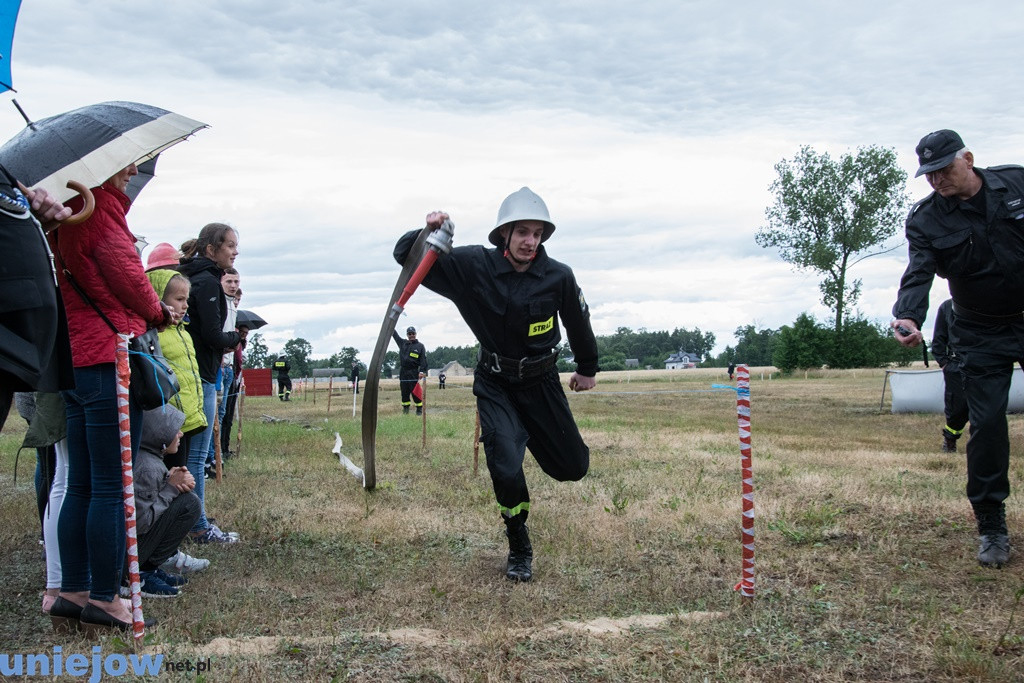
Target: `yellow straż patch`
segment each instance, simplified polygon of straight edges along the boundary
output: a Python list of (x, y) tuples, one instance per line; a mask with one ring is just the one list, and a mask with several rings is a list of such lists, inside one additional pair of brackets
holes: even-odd
[(554, 316), (552, 316), (545, 321), (532, 323), (527, 336), (537, 336), (548, 332), (554, 327)]

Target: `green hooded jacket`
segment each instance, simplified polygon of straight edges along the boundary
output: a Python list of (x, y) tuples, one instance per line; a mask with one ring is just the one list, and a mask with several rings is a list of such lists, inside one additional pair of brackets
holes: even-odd
[[(177, 376), (181, 390), (170, 402), (186, 415), (182, 431), (187, 437), (197, 433), (208, 427), (203, 408), (203, 400), (201, 382), (192, 337), (184, 328), (184, 323), (170, 326), (158, 335), (164, 356), (172, 366)], [(157, 269), (146, 273), (158, 297), (162, 300), (167, 285), (172, 277), (181, 274), (169, 269)]]

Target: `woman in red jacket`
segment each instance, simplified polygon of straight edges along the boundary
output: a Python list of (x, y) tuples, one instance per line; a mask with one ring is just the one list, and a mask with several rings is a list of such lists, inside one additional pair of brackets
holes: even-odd
[[(76, 388), (65, 392), (69, 464), (67, 489), (58, 524), (62, 574), (61, 593), (50, 612), (55, 624), (78, 620), (88, 628), (131, 628), (131, 613), (117, 597), (125, 551), (125, 520), (122, 493), (120, 443), (116, 389), (116, 350), (118, 336), (96, 311), (97, 307), (122, 334), (142, 334), (149, 326), (162, 328), (171, 322), (171, 311), (161, 303), (147, 279), (125, 216), (131, 202), (124, 190), (137, 169), (133, 163), (93, 190), (96, 206), (93, 215), (80, 225), (58, 228), (54, 242), (61, 292), (67, 314)], [(133, 456), (141, 433), (142, 411), (134, 404), (130, 406)]]

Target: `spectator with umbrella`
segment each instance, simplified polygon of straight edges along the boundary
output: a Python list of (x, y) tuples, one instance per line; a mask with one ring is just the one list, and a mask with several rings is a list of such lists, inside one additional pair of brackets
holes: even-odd
[[(93, 215), (79, 226), (55, 231), (50, 238), (59, 263), (59, 277), (68, 323), (74, 367), (75, 388), (65, 392), (68, 448), (68, 483), (58, 525), (62, 572), (62, 591), (51, 609), (51, 616), (71, 616), (95, 627), (131, 628), (132, 615), (116, 597), (125, 549), (125, 520), (122, 497), (122, 474), (115, 357), (119, 334), (143, 334), (149, 326), (163, 329), (172, 322), (172, 311), (158, 299), (145, 274), (125, 218), (131, 201), (124, 192), (137, 167), (132, 162), (92, 191), (97, 205)], [(137, 453), (141, 431), (142, 409), (130, 400), (132, 454)]]
[[(126, 529), (123, 496), (116, 353), (120, 335), (141, 334), (150, 326), (162, 328), (172, 321), (171, 310), (161, 303), (147, 280), (125, 216), (133, 201), (128, 191), (139, 162), (147, 160), (206, 125), (161, 109), (133, 103), (104, 103), (33, 123), (0, 148), (0, 163), (19, 170), (12, 173), (23, 182), (44, 187), (48, 194), (61, 201), (71, 197), (67, 184), (84, 180), (95, 200), (95, 211), (75, 228), (54, 230), (49, 236), (59, 267), (60, 290), (67, 315), (75, 388), (65, 391), (68, 445), (68, 485), (58, 524), (62, 579), (60, 594), (49, 612), (55, 624), (82, 623), (89, 629), (132, 629), (132, 614), (116, 597), (125, 550)], [(138, 450), (142, 411), (129, 401), (133, 452)], [(72, 208), (86, 205), (88, 198), (76, 198), (67, 204)]]

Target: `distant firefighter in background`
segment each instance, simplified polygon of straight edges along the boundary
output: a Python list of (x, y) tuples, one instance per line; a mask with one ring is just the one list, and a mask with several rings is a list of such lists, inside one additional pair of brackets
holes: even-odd
[(290, 365), (286, 356), (283, 354), (277, 357), (273, 364), (273, 370), (277, 373), (278, 389), (278, 396), (281, 401), (290, 401), (290, 396), (292, 389), (292, 383), (289, 375)]
[(415, 327), (407, 327), (407, 339), (403, 340), (396, 331), (392, 333), (399, 348), (400, 362), (400, 375), (401, 401), (404, 413), (409, 413), (410, 407), (415, 402), (417, 415), (422, 414), (423, 404), (421, 399), (413, 393), (419, 379), (427, 375), (427, 361), (425, 347), (418, 339)]

